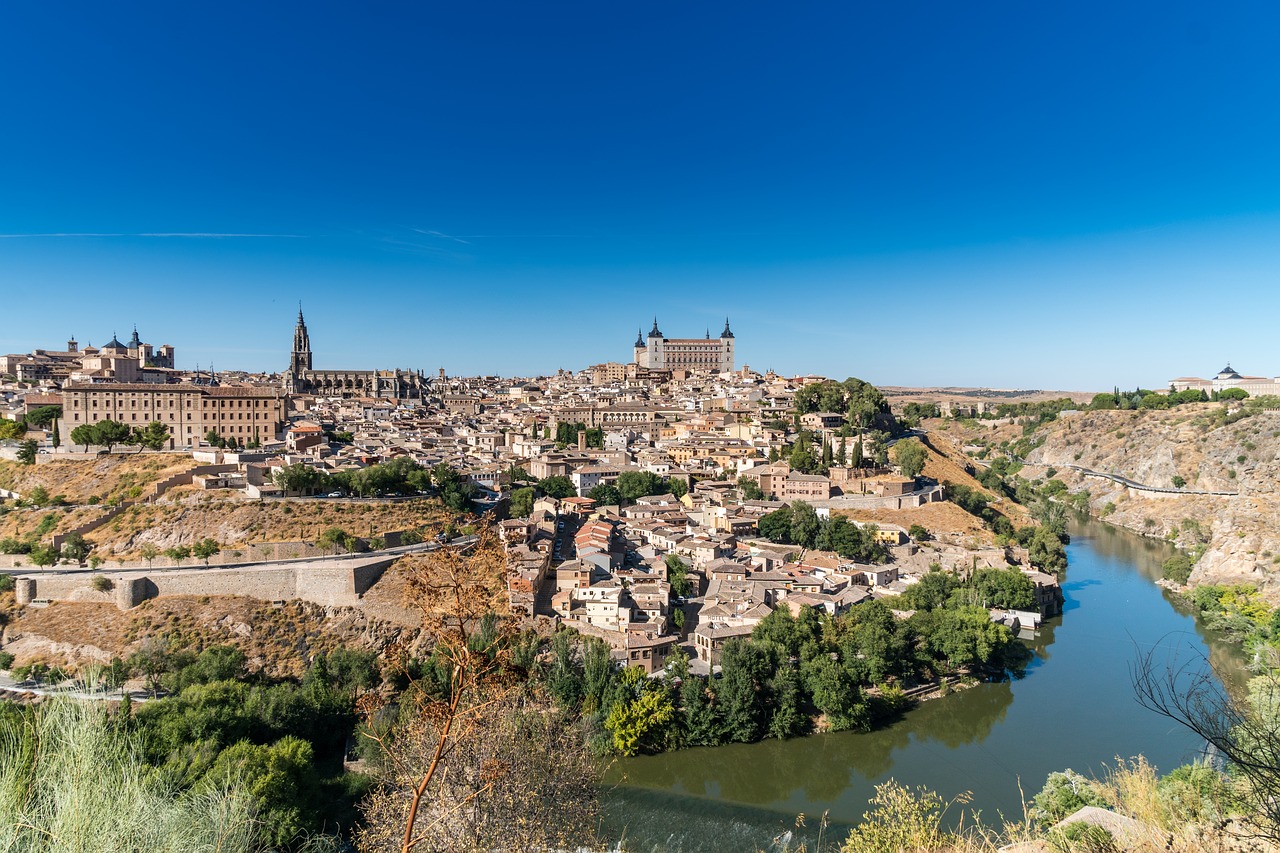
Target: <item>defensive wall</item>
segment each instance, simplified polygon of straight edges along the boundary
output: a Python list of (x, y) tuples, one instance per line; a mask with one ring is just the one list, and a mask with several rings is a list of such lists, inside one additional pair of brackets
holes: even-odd
[(859, 494), (835, 496), (825, 500), (808, 501), (813, 506), (834, 509), (882, 509), (895, 510), (917, 508), (929, 503), (944, 501), (946, 498), (945, 487), (937, 484), (902, 495), (892, 496), (863, 495)]
[[(124, 611), (152, 598), (175, 595), (241, 595), (268, 601), (300, 599), (324, 606), (358, 606), (363, 595), (381, 576), (398, 555), (381, 555), (367, 558), (319, 560), (226, 568), (192, 568), (155, 571), (94, 572), (90, 571), (55, 572), (21, 575), (14, 580), (18, 605), (57, 601), (94, 601), (114, 603)], [(103, 592), (93, 588), (93, 578), (101, 576), (112, 584)]]

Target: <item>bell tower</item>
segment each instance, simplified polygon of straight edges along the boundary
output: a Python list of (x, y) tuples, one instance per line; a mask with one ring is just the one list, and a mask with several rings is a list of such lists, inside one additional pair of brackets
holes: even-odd
[(296, 377), (303, 371), (308, 371), (312, 369), (312, 356), (307, 329), (300, 304), (296, 327), (295, 328), (289, 372)]

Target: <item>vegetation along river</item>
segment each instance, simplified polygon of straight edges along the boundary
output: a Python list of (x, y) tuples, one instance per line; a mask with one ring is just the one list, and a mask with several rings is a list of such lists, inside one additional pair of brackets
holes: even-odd
[(1204, 630), (1156, 583), (1171, 547), (1101, 523), (1087, 522), (1074, 525), (1064, 586), (1064, 617), (1049, 621), (1030, 643), (1036, 654), (1023, 679), (982, 685), (925, 703), (890, 726), (868, 733), (843, 732), (779, 741), (686, 750), (620, 760), (611, 767), (606, 829), (611, 837), (625, 839), (628, 850), (769, 850), (773, 839), (795, 828), (796, 815), (805, 814), (807, 827), (795, 836), (813, 839), (820, 815), (830, 813), (826, 838), (839, 838), (865, 811), (875, 785), (888, 779), (932, 788), (948, 799), (967, 791), (986, 820), (1022, 816), (1022, 799), (1038, 792), (1051, 771), (1067, 768), (1093, 775), (1119, 757), (1146, 756), (1162, 773), (1199, 756), (1203, 744), (1185, 729), (1137, 705), (1129, 674), (1139, 649), (1178, 644), (1207, 656), (1220, 676), (1236, 680), (1242, 676), (1242, 655)]

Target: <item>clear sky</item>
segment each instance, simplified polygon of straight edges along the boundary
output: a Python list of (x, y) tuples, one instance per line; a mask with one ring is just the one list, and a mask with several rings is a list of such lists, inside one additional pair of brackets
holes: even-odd
[(1273, 2), (628, 2), (522, 2), (2, 3), (0, 8), (0, 351), (59, 348), (69, 335), (98, 344), (137, 325), (144, 341), (175, 344), (181, 367), (285, 369), (298, 300), (305, 306), (317, 367), (443, 367), (452, 374), (526, 375), (628, 358), (636, 330), (657, 316), (666, 335), (697, 336), (732, 317), (740, 364), (897, 384), (1082, 389), (1158, 384), (1174, 376), (1212, 374), (1228, 360), (1243, 373), (1280, 375), (1273, 323), (1280, 304), (1280, 62), (1275, 44), (1280, 7)]

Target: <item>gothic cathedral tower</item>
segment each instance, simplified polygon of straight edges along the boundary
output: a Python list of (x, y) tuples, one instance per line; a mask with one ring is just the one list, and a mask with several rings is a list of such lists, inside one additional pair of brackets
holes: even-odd
[(296, 378), (304, 371), (308, 371), (313, 368), (311, 351), (308, 333), (300, 305), (297, 323), (295, 328), (289, 372)]

